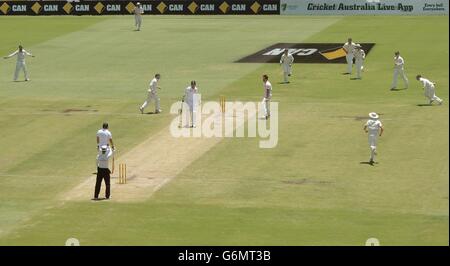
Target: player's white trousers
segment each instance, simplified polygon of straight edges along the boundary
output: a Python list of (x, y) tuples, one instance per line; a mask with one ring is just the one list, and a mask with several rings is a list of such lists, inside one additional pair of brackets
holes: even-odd
[(372, 161), (376, 160), (375, 159), (375, 155), (376, 151), (377, 141), (378, 135), (373, 135), (369, 134), (368, 137), (369, 147), (371, 152), (370, 159)]
[(160, 109), (160, 100), (157, 94), (158, 93), (149, 92), (147, 98), (147, 100), (142, 104), (141, 109), (142, 109), (146, 108), (149, 103), (153, 101), (155, 101), (155, 110), (157, 113)]
[(284, 78), (284, 82), (288, 82), (289, 81), (288, 78), (292, 73), (292, 69), (290, 65), (288, 64), (283, 64), (282, 67), (283, 65)]
[(408, 88), (409, 84), (409, 81), (404, 72), (404, 69), (402, 68), (394, 68), (393, 80), (391, 88), (396, 88), (397, 86), (397, 82), (399, 74), (402, 78), (404, 82), (405, 87)]
[(27, 80), (29, 79), (27, 69), (25, 62), (19, 62), (19, 60), (16, 64), (16, 67), (14, 75), (14, 80), (15, 82), (18, 78), (19, 73), (22, 69), (23, 70), (26, 81)]
[(264, 112), (264, 116), (266, 117), (270, 116), (270, 98), (268, 98), (264, 97), (262, 101), (263, 110)]
[(357, 78), (361, 78), (361, 74), (363, 67), (363, 60), (359, 59), (358, 58), (355, 62), (356, 69), (357, 73)]
[(142, 16), (135, 15), (135, 25), (137, 30), (140, 30), (142, 22)]
[(196, 112), (196, 106), (194, 106), (193, 102), (186, 102), (189, 108), (186, 113), (186, 122), (185, 126), (189, 128), (190, 122), (193, 127), (197, 126), (196, 125), (196, 117), (197, 119)]
[(425, 89), (425, 95), (430, 101), (430, 103), (434, 101), (438, 101), (436, 102), (440, 103), (442, 102), (442, 99), (441, 99), (435, 95), (435, 90), (434, 86), (428, 89)]
[(348, 53), (346, 56), (347, 66), (347, 73), (352, 73), (353, 59), (354, 57), (352, 53)]

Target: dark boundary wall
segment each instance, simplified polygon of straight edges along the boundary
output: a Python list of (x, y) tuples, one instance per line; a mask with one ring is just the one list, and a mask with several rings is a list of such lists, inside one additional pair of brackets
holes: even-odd
[[(144, 15), (280, 15), (280, 0), (186, 0), (164, 0), (162, 1), (139, 1), (143, 5), (144, 11)], [(28, 15), (32, 16), (43, 15), (125, 15), (132, 14), (133, 9), (138, 1), (122, 1), (97, 1), (77, 2), (55, 1), (0, 1), (0, 16), (21, 15)]]

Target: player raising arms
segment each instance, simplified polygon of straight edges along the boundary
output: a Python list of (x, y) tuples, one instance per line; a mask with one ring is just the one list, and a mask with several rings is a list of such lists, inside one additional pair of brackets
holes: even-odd
[(17, 81), (20, 70), (23, 70), (25, 78), (25, 81), (29, 81), (30, 80), (28, 74), (26, 65), (25, 61), (25, 57), (28, 56), (35, 57), (24, 49), (23, 49), (22, 45), (19, 45), (17, 50), (11, 54), (7, 56), (4, 57), (4, 59), (7, 59), (17, 55), (16, 69), (15, 70), (14, 77), (14, 81)]

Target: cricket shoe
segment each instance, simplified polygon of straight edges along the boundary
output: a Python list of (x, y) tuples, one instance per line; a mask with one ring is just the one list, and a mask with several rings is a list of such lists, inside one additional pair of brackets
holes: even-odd
[(155, 114), (158, 114), (162, 112), (162, 111), (163, 110), (159, 109), (155, 111)]
[(141, 113), (142, 115), (144, 110), (144, 109), (140, 107), (139, 108), (139, 109)]

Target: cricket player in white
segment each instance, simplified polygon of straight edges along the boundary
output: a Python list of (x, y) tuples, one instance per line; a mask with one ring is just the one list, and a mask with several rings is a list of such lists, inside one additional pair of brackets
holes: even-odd
[[(196, 86), (196, 82), (194, 79), (192, 82), (191, 80), (191, 85), (185, 89), (185, 97), (184, 95), (185, 102), (189, 107), (189, 112), (186, 112), (186, 123), (185, 127), (190, 127), (195, 128), (196, 126), (195, 121), (196, 123), (196, 113), (197, 105), (199, 104), (198, 93), (198, 89)], [(191, 126), (189, 126), (189, 123), (191, 119)]]
[(26, 65), (25, 61), (25, 57), (28, 56), (35, 57), (24, 49), (23, 49), (22, 45), (19, 45), (18, 50), (9, 55), (4, 57), (4, 59), (7, 59), (17, 55), (16, 69), (15, 70), (14, 77), (14, 81), (17, 81), (18, 77), (20, 71), (23, 70), (25, 78), (25, 81), (29, 81), (30, 80), (28, 74)]
[(272, 95), (272, 86), (270, 82), (269, 81), (268, 75), (263, 75), (262, 77), (264, 89), (264, 97), (262, 101), (262, 103), (264, 110), (264, 118), (267, 119), (270, 117), (270, 102)]
[(372, 112), (368, 114), (370, 118), (366, 123), (364, 127), (364, 131), (369, 134), (368, 135), (368, 140), (371, 153), (370, 156), (369, 163), (372, 164), (374, 163), (375, 159), (377, 144), (378, 135), (379, 136), (381, 136), (384, 130), (383, 126), (380, 120), (379, 119), (379, 115), (373, 112)]
[(144, 10), (141, 4), (141, 3), (138, 2), (136, 5), (136, 6), (133, 11), (135, 19), (135, 21), (136, 31), (140, 31), (141, 26), (142, 22), (142, 15), (144, 12)]
[(422, 83), (424, 91), (424, 95), (429, 99), (429, 103), (430, 105), (435, 101), (437, 101), (440, 106), (443, 102), (443, 100), (436, 96), (435, 93), (435, 83), (434, 83), (427, 79), (422, 77), (421, 75), (417, 75), (416, 78), (416, 79)]
[(353, 59), (353, 51), (355, 47), (356, 44), (352, 42), (352, 38), (348, 38), (348, 40), (343, 46), (344, 51), (345, 49), (346, 55), (347, 66), (347, 70), (346, 74), (350, 74), (352, 73)]
[(139, 109), (142, 114), (143, 114), (144, 110), (149, 103), (153, 100), (155, 101), (155, 115), (163, 111), (160, 108), (160, 100), (158, 96), (157, 91), (157, 90), (162, 88), (158, 87), (158, 85), (159, 79), (160, 81), (161, 76), (160, 74), (156, 74), (149, 84), (148, 94), (147, 99), (142, 105)]
[(353, 53), (355, 60), (355, 65), (357, 73), (357, 79), (361, 79), (361, 73), (363, 69), (363, 65), (365, 57), (365, 53), (364, 51), (359, 44), (356, 44), (354, 48)]
[(114, 146), (111, 133), (108, 129), (109, 127), (108, 123), (104, 122), (102, 126), (102, 129), (98, 130), (96, 135), (97, 147), (98, 151), (102, 146), (112, 147), (113, 150), (114, 148)]
[(400, 52), (398, 50), (396, 53), (395, 51), (394, 62), (394, 69), (393, 82), (391, 88), (391, 90), (394, 90), (397, 86), (398, 75), (400, 75), (402, 78), (404, 82), (405, 87), (407, 90), (409, 83), (408, 79), (406, 76), (404, 72), (404, 59), (400, 56)]
[(280, 63), (281, 64), (283, 68), (284, 78), (284, 83), (289, 83), (288, 76), (289, 78), (292, 74), (292, 65), (294, 61), (294, 57), (290, 54), (289, 53), (288, 49), (285, 49), (283, 55), (281, 56)]

